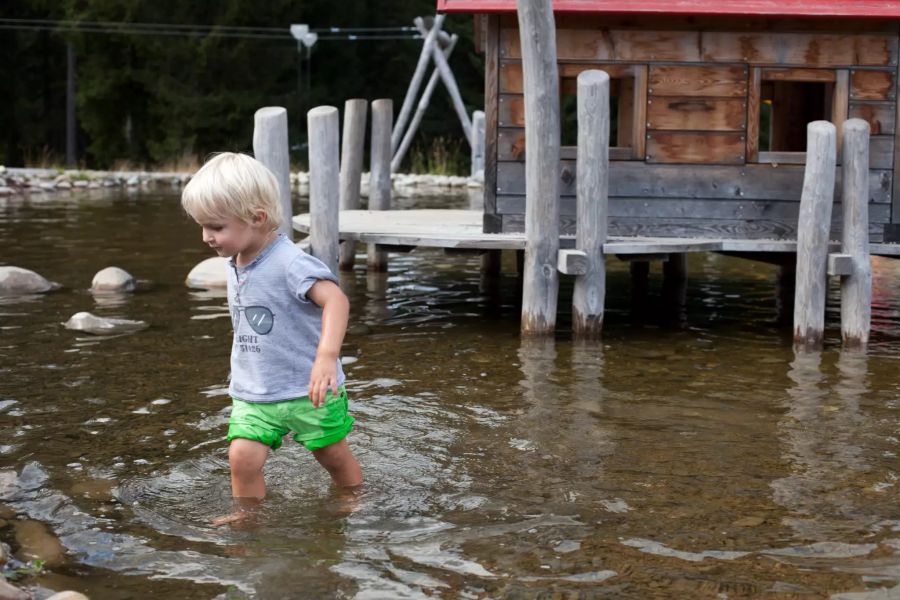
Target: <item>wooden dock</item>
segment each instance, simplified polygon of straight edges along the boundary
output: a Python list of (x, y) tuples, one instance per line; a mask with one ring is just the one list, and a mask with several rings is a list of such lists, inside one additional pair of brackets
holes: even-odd
[[(483, 212), (478, 210), (426, 209), (373, 211), (363, 210), (342, 210), (339, 214), (339, 239), (389, 247), (401, 252), (419, 247), (442, 248), (451, 251), (524, 250), (526, 246), (526, 233), (483, 233)], [(630, 258), (676, 253), (707, 252), (750, 253), (795, 253), (797, 248), (796, 240), (679, 238), (669, 237), (610, 237), (603, 245), (603, 254)], [(900, 244), (869, 243), (871, 255), (900, 256)], [(307, 234), (310, 230), (310, 214), (300, 214), (293, 217), (294, 230)], [(560, 236), (560, 248), (575, 248), (575, 236)], [(840, 242), (834, 241), (830, 250), (837, 253), (840, 249)]]

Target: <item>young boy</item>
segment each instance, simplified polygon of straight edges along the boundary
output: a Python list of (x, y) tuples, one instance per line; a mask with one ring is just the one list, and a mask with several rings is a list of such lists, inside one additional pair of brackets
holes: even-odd
[(182, 207), (202, 228), (203, 239), (219, 256), (230, 257), (227, 292), (233, 325), (230, 393), (233, 403), (228, 432), (232, 493), (239, 511), (216, 521), (218, 525), (243, 518), (243, 509), (264, 499), (266, 491), (262, 470), (270, 448), (277, 449), (288, 432), (309, 450), (330, 475), (335, 486), (347, 488), (362, 484), (362, 472), (345, 439), (355, 421), (347, 412), (347, 398), (339, 355), (348, 321), (349, 303), (329, 269), (317, 259), (305, 253), (276, 231), (283, 218), (277, 181), (272, 173), (258, 161), (244, 154), (222, 153), (207, 162), (192, 178), (182, 193)]

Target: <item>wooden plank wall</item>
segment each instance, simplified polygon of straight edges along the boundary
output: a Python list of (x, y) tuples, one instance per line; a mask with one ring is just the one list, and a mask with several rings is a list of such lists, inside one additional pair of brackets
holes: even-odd
[[(611, 148), (610, 234), (677, 235), (764, 238), (794, 237), (803, 175), (803, 165), (757, 164), (758, 96), (754, 99), (755, 76), (770, 79), (803, 77), (805, 81), (832, 81), (850, 75), (843, 101), (838, 93), (832, 118), (862, 117), (872, 125), (870, 217), (873, 241), (881, 241), (883, 224), (891, 222), (897, 99), (898, 40), (896, 25), (818, 20), (796, 32), (797, 24), (767, 19), (723, 21), (603, 17), (559, 17), (557, 37), (560, 78), (573, 79), (584, 69), (603, 68), (615, 79), (633, 78), (636, 89), (631, 148)], [(484, 217), (494, 231), (522, 231), (524, 227), (524, 120), (519, 39), (514, 16), (491, 17), (496, 27), (488, 32), (486, 54), (490, 63), (493, 44), (496, 69), (487, 68), (488, 104), (497, 106), (495, 132), (496, 181)], [(564, 148), (560, 167), (563, 230), (574, 232), (574, 151)], [(900, 221), (900, 199), (893, 209)]]

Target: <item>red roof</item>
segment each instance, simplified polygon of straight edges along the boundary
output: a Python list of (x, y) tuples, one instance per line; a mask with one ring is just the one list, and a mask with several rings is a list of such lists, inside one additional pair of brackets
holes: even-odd
[[(900, 18), (900, 0), (630, 0), (553, 0), (554, 12), (613, 14), (711, 15), (730, 16), (815, 17), (896, 18)], [(437, 0), (437, 10), (441, 12), (485, 13), (516, 12), (516, 0)]]

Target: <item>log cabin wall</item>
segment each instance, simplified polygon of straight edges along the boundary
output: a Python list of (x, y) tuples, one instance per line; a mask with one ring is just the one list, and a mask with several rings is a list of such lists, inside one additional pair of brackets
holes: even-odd
[[(855, 116), (871, 124), (870, 167), (870, 240), (882, 241), (885, 224), (900, 221), (900, 195), (893, 192), (898, 61), (897, 23), (827, 19), (803, 20), (628, 17), (557, 15), (557, 47), (563, 120), (573, 100), (575, 78), (582, 70), (600, 68), (610, 73), (613, 126), (610, 153), (610, 235), (640, 235), (778, 239), (795, 237), (804, 169), (805, 123), (796, 124), (807, 116), (840, 122)], [(525, 193), (524, 163), (525, 153), (523, 85), (517, 21), (514, 15), (487, 16), (485, 31), (487, 136), (484, 227), (487, 232), (524, 231)], [(575, 205), (575, 147), (566, 145), (571, 122), (564, 123), (560, 171), (562, 232), (574, 233)], [(840, 219), (840, 173), (838, 169), (834, 216)]]

